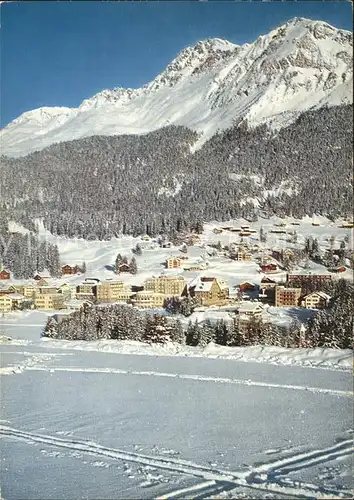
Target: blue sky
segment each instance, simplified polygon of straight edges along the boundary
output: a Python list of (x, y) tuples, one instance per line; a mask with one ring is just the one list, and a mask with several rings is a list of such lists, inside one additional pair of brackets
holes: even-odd
[(220, 37), (239, 44), (250, 42), (293, 17), (298, 16), (326, 21), (339, 28), (352, 29), (352, 2), (305, 1), (295, 2), (258, 2), (244, 3), (216, 0), (212, 2), (170, 1), (161, 2), (43, 2), (1, 3), (1, 126), (5, 125), (24, 112), (42, 106), (78, 106), (82, 100), (106, 88), (121, 87), (139, 87), (150, 81), (185, 47), (207, 37)]

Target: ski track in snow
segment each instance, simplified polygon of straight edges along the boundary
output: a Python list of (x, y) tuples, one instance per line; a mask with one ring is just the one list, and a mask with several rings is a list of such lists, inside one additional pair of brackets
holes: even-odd
[[(59, 367), (47, 367), (33, 363), (39, 359), (36, 357), (30, 358), (28, 362), (22, 365), (16, 365), (5, 367), (0, 369), (0, 375), (8, 375), (22, 373), (28, 371), (67, 372), (92, 373), (124, 375), (146, 376), (172, 378), (189, 380), (193, 380), (199, 382), (209, 382), (227, 384), (241, 385), (280, 389), (303, 391), (327, 394), (334, 396), (345, 397), (352, 397), (352, 392), (325, 388), (296, 385), (271, 383), (242, 379), (237, 379), (222, 377), (214, 377), (198, 375), (170, 373), (166, 372), (150, 371), (138, 371), (109, 368)], [(43, 356), (42, 361), (45, 361), (45, 356)]]
[(265, 491), (295, 498), (324, 499), (352, 498), (352, 492), (343, 489), (339, 490), (324, 488), (314, 485), (291, 480), (287, 477), (281, 477), (301, 468), (307, 468), (320, 463), (328, 462), (353, 453), (352, 439), (349, 439), (325, 448), (293, 455), (287, 458), (253, 467), (245, 472), (235, 472), (201, 465), (185, 460), (177, 458), (148, 455), (102, 446), (95, 442), (75, 439), (65, 439), (52, 436), (22, 431), (5, 425), (0, 425), (0, 435), (26, 442), (34, 443), (67, 449), (95, 456), (127, 461), (201, 478), (202, 482), (187, 488), (176, 490), (160, 496), (158, 500), (164, 500), (181, 497), (200, 491), (200, 496), (193, 496), (193, 498), (206, 498), (212, 495), (240, 487), (245, 487), (260, 491)]

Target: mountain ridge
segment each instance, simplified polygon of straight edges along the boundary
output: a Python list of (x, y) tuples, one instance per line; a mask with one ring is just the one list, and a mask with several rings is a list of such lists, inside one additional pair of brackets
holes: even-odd
[(198, 133), (200, 137), (193, 147), (196, 151), (219, 130), (224, 130), (246, 119), (250, 128), (265, 123), (276, 130), (294, 121), (303, 112), (317, 107), (347, 104), (352, 103), (352, 32), (335, 28), (327, 23), (303, 18), (295, 18), (250, 43), (239, 45), (217, 38), (207, 39), (182, 50), (156, 78), (139, 89), (106, 89), (83, 101), (78, 108), (54, 107), (44, 107), (24, 113), (0, 131), (3, 154), (10, 156), (22, 156), (55, 143), (98, 135), (144, 134), (169, 125), (185, 126)]

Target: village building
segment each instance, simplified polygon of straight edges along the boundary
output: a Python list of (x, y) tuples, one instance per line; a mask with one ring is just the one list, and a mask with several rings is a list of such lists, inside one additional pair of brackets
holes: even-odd
[(14, 285), (1, 285), (0, 288), (0, 296), (3, 295), (7, 295), (11, 293), (17, 292), (17, 291)]
[(132, 296), (131, 301), (132, 305), (140, 309), (158, 309), (162, 308), (166, 299), (166, 295), (162, 293), (158, 293), (150, 290), (144, 290), (139, 292), (138, 292)]
[(66, 283), (62, 283), (57, 285), (57, 289), (58, 293), (62, 293), (66, 300), (68, 300), (72, 298), (74, 294), (75, 290), (75, 288), (71, 285)]
[(34, 300), (35, 308), (41, 310), (56, 310), (64, 308), (64, 298), (62, 294), (58, 293), (44, 293), (36, 295)]
[(95, 297), (93, 293), (80, 292), (76, 292), (73, 298), (78, 299), (76, 300), (89, 301), (90, 303), (94, 303), (95, 301)]
[(277, 284), (277, 282), (268, 277), (264, 277), (261, 279), (260, 286), (260, 290), (265, 290), (274, 289)]
[(38, 289), (35, 285), (30, 283), (23, 284), (15, 285), (14, 286), (15, 291), (23, 295), (27, 299), (33, 299)]
[(61, 267), (61, 271), (62, 275), (72, 275), (77, 274), (81, 272), (81, 270), (78, 265), (72, 266), (71, 266), (67, 264)]
[(251, 261), (252, 259), (252, 255), (244, 248), (240, 248), (235, 251), (236, 252), (231, 253), (231, 258), (232, 258), (237, 261)]
[(287, 277), (287, 281), (290, 283), (292, 282), (307, 281), (312, 282), (310, 281), (323, 282), (329, 281), (332, 279), (330, 273), (323, 273), (319, 274), (311, 272), (302, 271), (296, 272), (295, 271), (291, 273), (288, 273)]
[(16, 310), (20, 308), (22, 303), (27, 299), (22, 294), (15, 292), (10, 294), (7, 296), (11, 299), (12, 305), (12, 310)]
[(228, 301), (229, 295), (229, 290), (225, 282), (217, 279), (214, 277), (198, 277), (197, 279), (192, 281), (188, 287), (188, 292), (191, 297), (195, 297), (201, 305), (209, 306), (214, 305), (219, 305)]
[(239, 289), (242, 292), (248, 291), (252, 291), (256, 290), (257, 286), (255, 283), (247, 281), (245, 281), (241, 283), (240, 282)]
[(144, 283), (144, 289), (148, 291), (152, 291), (156, 293), (161, 293), (168, 297), (177, 296), (181, 296), (185, 290), (186, 286), (186, 282), (183, 276), (165, 276), (163, 275), (158, 277), (154, 277), (147, 279)]
[(299, 300), (301, 296), (301, 288), (294, 288), (286, 287), (282, 285), (277, 285), (275, 288), (275, 307), (295, 307), (299, 306)]
[(331, 297), (327, 294), (321, 291), (315, 291), (313, 292), (308, 294), (302, 297), (301, 302), (301, 306), (306, 308), (307, 309), (321, 309), (327, 306)]
[(51, 279), (51, 276), (48, 270), (46, 269), (45, 269), (41, 272), (36, 272), (33, 278), (34, 280), (38, 281), (42, 280), (46, 280), (46, 281)]
[(276, 272), (277, 270), (277, 265), (273, 263), (270, 263), (266, 264), (261, 264), (260, 267), (261, 271), (265, 273), (269, 273)]
[(49, 294), (54, 294), (58, 293), (57, 287), (55, 286), (45, 285), (43, 286), (38, 286), (36, 291), (36, 295)]
[(93, 294), (93, 290), (97, 283), (96, 281), (84, 281), (76, 286), (76, 293), (89, 293)]
[(9, 280), (10, 278), (10, 272), (7, 271), (3, 269), (3, 270), (0, 271), (0, 280)]
[(133, 294), (130, 288), (126, 288), (122, 281), (113, 281), (108, 281), (102, 282), (94, 286), (93, 292), (97, 300), (97, 302), (102, 303), (102, 302), (107, 303), (119, 302), (123, 301), (124, 302), (128, 301)]
[(179, 257), (174, 256), (172, 257), (168, 257), (170, 258), (166, 259), (166, 267), (169, 269), (173, 269), (180, 268), (181, 266), (182, 259)]
[(8, 294), (1, 294), (0, 297), (0, 311), (1, 313), (10, 312), (12, 309), (12, 300)]
[(241, 333), (242, 332), (247, 331), (248, 326), (251, 321), (259, 321), (262, 319), (262, 315), (264, 311), (264, 305), (258, 302), (243, 302), (240, 306), (235, 317), (234, 322), (235, 320), (235, 325)]
[(83, 309), (84, 306), (89, 306), (93, 304), (90, 301), (86, 300), (71, 299), (69, 300), (68, 300), (63, 303), (63, 307), (68, 310), (77, 311)]
[(347, 269), (346, 268), (344, 265), (341, 265), (333, 268), (329, 268), (328, 271), (332, 273), (338, 274), (341, 273), (346, 272)]

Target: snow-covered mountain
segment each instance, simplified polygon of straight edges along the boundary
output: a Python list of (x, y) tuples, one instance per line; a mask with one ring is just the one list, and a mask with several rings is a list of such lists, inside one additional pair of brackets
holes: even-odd
[(186, 126), (201, 133), (195, 148), (199, 147), (219, 129), (225, 129), (245, 118), (250, 126), (267, 123), (274, 128), (279, 128), (292, 122), (304, 111), (314, 107), (352, 103), (352, 32), (337, 29), (326, 23), (296, 17), (284, 25), (259, 38), (252, 43), (239, 46), (224, 40), (214, 38), (199, 42), (195, 46), (184, 49), (152, 82), (139, 89), (121, 89), (105, 90), (86, 100), (77, 108), (41, 108), (24, 113), (1, 131), (1, 153), (10, 156), (21, 156), (33, 151), (42, 149), (54, 143), (95, 135), (112, 135), (145, 133), (172, 124)]

